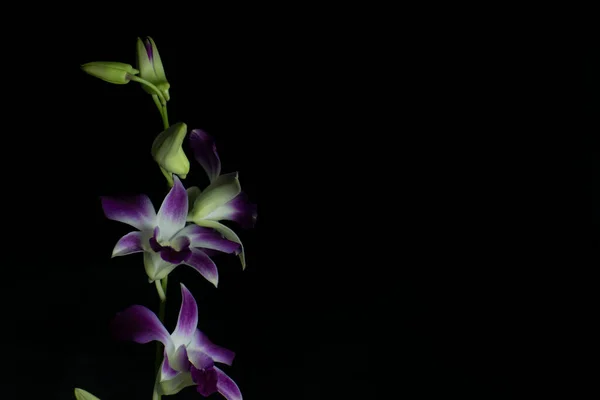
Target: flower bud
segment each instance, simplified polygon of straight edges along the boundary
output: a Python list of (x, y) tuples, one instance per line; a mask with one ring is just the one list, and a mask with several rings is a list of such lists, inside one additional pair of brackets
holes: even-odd
[[(137, 40), (137, 66), (140, 71), (140, 77), (156, 86), (161, 92), (167, 101), (170, 99), (169, 92), (170, 85), (166, 78), (159, 52), (152, 38), (148, 37), (143, 42), (139, 37)], [(142, 86), (145, 91), (151, 94), (155, 94), (151, 89), (145, 86)]]
[(159, 165), (162, 171), (171, 185), (173, 185), (172, 174), (175, 174), (184, 180), (189, 172), (190, 164), (182, 148), (182, 144), (187, 131), (187, 125), (184, 123), (176, 123), (158, 135), (152, 145), (151, 153), (153, 158)]
[(100, 399), (88, 392), (84, 390), (79, 388), (75, 388), (74, 391), (75, 396), (77, 400), (100, 400)]
[(130, 76), (138, 74), (139, 71), (128, 64), (117, 62), (92, 62), (81, 65), (81, 67), (84, 72), (110, 83), (117, 84), (127, 84), (130, 80)]

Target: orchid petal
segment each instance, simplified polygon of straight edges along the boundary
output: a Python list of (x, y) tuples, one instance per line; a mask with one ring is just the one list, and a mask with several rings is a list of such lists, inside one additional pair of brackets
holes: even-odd
[(198, 369), (206, 369), (214, 367), (214, 360), (208, 355), (200, 350), (196, 350), (188, 349), (188, 354), (189, 360), (194, 367)]
[(145, 251), (144, 254), (144, 266), (147, 274), (151, 282), (164, 278), (178, 266), (178, 264), (174, 264), (166, 261), (161, 258), (160, 254), (153, 251)]
[(200, 250), (201, 250), (212, 259), (212, 258), (221, 254), (222, 253), (216, 250), (204, 248), (200, 248)]
[(169, 366), (175, 370), (181, 372), (188, 372), (189, 370), (190, 364), (186, 347), (184, 345), (180, 345), (175, 352), (171, 353), (167, 352), (169, 354), (168, 359)]
[(102, 207), (105, 215), (108, 219), (128, 224), (140, 230), (151, 229), (155, 225), (156, 219), (156, 212), (148, 196), (144, 195), (136, 195), (138, 196), (116, 197), (101, 196)]
[(198, 249), (192, 247), (191, 252), (191, 256), (185, 263), (185, 264), (194, 268), (205, 278), (217, 288), (218, 282), (218, 272), (217, 268), (215, 264), (205, 253)]
[(140, 305), (134, 305), (117, 314), (111, 323), (111, 330), (116, 338), (120, 340), (129, 340), (143, 344), (152, 341), (158, 341), (163, 344), (169, 354), (173, 349), (173, 345), (170, 335), (158, 318), (152, 311), (145, 307)]
[(193, 296), (183, 283), (180, 283), (181, 289), (182, 301), (179, 313), (177, 324), (175, 329), (171, 335), (172, 339), (176, 345), (183, 345), (187, 346), (192, 340), (198, 324), (198, 310), (196, 302)]
[(243, 398), (239, 388), (235, 382), (219, 368), (215, 366), (214, 369), (217, 373), (218, 377), (217, 389), (219, 393), (223, 395), (227, 400), (242, 400)]
[(239, 244), (224, 238), (223, 235), (211, 228), (203, 227), (194, 224), (190, 224), (183, 229), (176, 235), (177, 237), (184, 236), (190, 239), (190, 247), (215, 250), (227, 253), (234, 253), (238, 254), (241, 248)]
[[(209, 340), (207, 336), (198, 329), (196, 329), (193, 339), (188, 348), (188, 355), (200, 351), (206, 354), (216, 362), (223, 363), (228, 365), (232, 364), (235, 357), (235, 352), (232, 351), (220, 346), (216, 345)], [(194, 363), (190, 355), (190, 359), (194, 365)]]
[(159, 229), (160, 238), (156, 238), (160, 241), (171, 239), (175, 234), (185, 226), (185, 223), (188, 212), (187, 194), (180, 180), (177, 176), (174, 176), (174, 184), (173, 186), (165, 198), (157, 215), (157, 225)]
[(174, 378), (179, 372), (172, 368), (169, 363), (168, 358), (166, 351), (164, 353), (164, 358), (161, 366), (160, 377), (160, 381), (169, 380)]
[(134, 231), (127, 234), (122, 237), (117, 243), (114, 248), (112, 253), (112, 257), (122, 256), (144, 251), (142, 244), (142, 233), (138, 231)]
[(237, 196), (227, 203), (215, 209), (203, 219), (206, 219), (218, 221), (223, 220), (228, 220), (236, 222), (244, 228), (250, 228), (254, 226), (257, 218), (257, 208), (256, 204), (250, 203), (247, 196), (243, 191)]
[(160, 394), (165, 395), (173, 395), (179, 392), (183, 389), (190, 386), (196, 386), (192, 379), (191, 375), (188, 371), (183, 373), (179, 373), (172, 379), (161, 381), (158, 386), (158, 390)]
[(186, 190), (188, 198), (188, 203), (189, 205), (193, 205), (200, 194), (201, 192), (200, 188), (196, 186), (192, 186), (187, 189)]
[(190, 145), (196, 160), (203, 168), (209, 177), (210, 182), (212, 182), (221, 174), (221, 163), (216, 148), (215, 141), (210, 135), (199, 129), (193, 129), (190, 134)]
[(204, 218), (216, 209), (233, 199), (241, 192), (241, 187), (239, 181), (237, 172), (226, 174), (220, 176), (211, 183), (196, 199), (194, 203), (188, 219), (195, 222), (200, 219)]
[(202, 369), (198, 369), (193, 366), (190, 369), (193, 381), (197, 384), (196, 391), (202, 395), (202, 396), (207, 397), (217, 392), (218, 375), (214, 368)]
[(232, 230), (228, 227), (218, 222), (210, 220), (200, 220), (195, 223), (200, 226), (207, 227), (214, 229), (221, 234), (227, 239), (236, 243), (240, 244), (240, 251), (239, 255), (243, 269), (246, 269), (246, 264), (244, 248), (242, 243), (237, 234)]

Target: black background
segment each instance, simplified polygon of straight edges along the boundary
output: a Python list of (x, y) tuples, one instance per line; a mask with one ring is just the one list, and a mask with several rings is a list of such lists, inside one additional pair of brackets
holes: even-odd
[[(246, 249), (248, 267), (243, 273), (236, 257), (218, 257), (220, 284), (217, 290), (191, 269), (181, 265), (170, 276), (166, 328), (173, 329), (179, 305), (179, 281), (192, 290), (199, 305), (199, 327), (215, 342), (237, 352), (233, 366), (224, 369), (239, 384), (245, 399), (432, 398), (439, 395), (486, 399), (511, 397), (520, 378), (529, 372), (535, 340), (527, 330), (541, 303), (525, 306), (523, 293), (531, 289), (528, 268), (538, 263), (532, 243), (539, 226), (526, 216), (531, 204), (525, 199), (535, 173), (515, 171), (529, 153), (515, 145), (518, 132), (507, 130), (503, 119), (485, 119), (492, 106), (484, 92), (498, 92), (502, 77), (480, 72), (499, 65), (498, 57), (484, 57), (480, 43), (457, 45), (457, 40), (471, 37), (456, 27), (451, 39), (420, 26), (400, 27), (409, 17), (394, 22), (325, 20), (322, 24), (297, 19), (295, 24), (221, 16), (218, 22), (205, 15), (183, 32), (174, 19), (160, 29), (108, 33), (107, 25), (84, 24), (40, 31), (36, 41), (16, 36), (5, 49), (18, 66), (7, 75), (5, 96), (11, 96), (5, 146), (5, 217), (11, 220), (5, 251), (5, 322), (14, 334), (6, 363), (15, 373), (12, 398), (31, 398), (19, 385), (43, 391), (43, 398), (71, 399), (74, 386), (83, 388), (103, 399), (150, 399), (153, 384), (154, 344), (114, 343), (106, 327), (115, 313), (135, 303), (157, 309), (156, 288), (147, 282), (140, 254), (110, 259), (113, 244), (131, 228), (103, 217), (98, 196), (147, 193), (157, 208), (169, 188), (150, 156), (150, 145), (163, 126), (151, 98), (137, 84), (111, 85), (80, 72), (79, 64), (102, 60), (135, 63), (135, 37), (151, 34), (159, 49), (171, 85), (170, 120), (207, 131), (215, 138), (224, 172), (239, 171), (243, 190), (259, 205), (256, 228), (239, 232)], [(183, 185), (206, 185), (206, 178), (184, 144), (193, 168)], [(177, 398), (199, 398), (193, 388), (187, 388)], [(495, 95), (506, 113), (516, 111)]]

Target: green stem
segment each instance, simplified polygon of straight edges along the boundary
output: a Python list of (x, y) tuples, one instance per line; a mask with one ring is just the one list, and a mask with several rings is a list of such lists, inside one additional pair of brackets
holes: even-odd
[[(163, 279), (155, 281), (158, 294), (159, 294), (159, 308), (158, 317), (161, 322), (164, 326), (166, 306), (166, 296), (167, 288), (168, 276)], [(161, 364), (163, 356), (163, 345), (159, 342), (157, 342), (156, 350), (155, 363), (155, 371), (158, 375)], [(154, 396), (158, 396), (157, 399), (160, 400), (161, 396), (155, 393)]]
[(167, 109), (166, 105), (163, 106), (160, 102), (160, 101), (157, 95), (152, 95), (152, 97), (160, 113), (162, 120), (164, 129), (168, 129), (169, 125)]
[(166, 106), (167, 102), (160, 90), (154, 85), (150, 82), (138, 77), (134, 75), (129, 75), (130, 80), (138, 82), (152, 89), (160, 98), (161, 104)]
[(156, 280), (155, 283), (158, 294), (161, 302), (165, 302), (166, 300), (166, 294), (161, 284), (161, 280)]

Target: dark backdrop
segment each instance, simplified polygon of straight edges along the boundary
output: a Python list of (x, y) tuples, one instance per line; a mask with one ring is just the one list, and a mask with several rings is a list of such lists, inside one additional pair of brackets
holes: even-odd
[[(112, 85), (83, 74), (78, 65), (97, 59), (134, 63), (136, 36), (151, 34), (159, 47), (171, 86), (170, 122), (182, 121), (215, 137), (225, 172), (239, 171), (243, 189), (259, 207), (257, 227), (240, 233), (247, 252), (247, 269), (242, 272), (237, 258), (219, 257), (220, 288), (215, 289), (188, 267), (177, 267), (169, 281), (168, 329), (173, 329), (179, 304), (178, 282), (184, 281), (199, 301), (200, 328), (216, 342), (238, 353), (233, 366), (226, 369), (248, 399), (428, 398), (439, 395), (466, 398), (499, 398), (513, 392), (517, 369), (528, 363), (528, 355), (521, 352), (517, 363), (515, 346), (526, 339), (521, 317), (516, 318), (523, 266), (531, 259), (516, 257), (528, 245), (524, 232), (533, 228), (511, 213), (518, 199), (498, 169), (510, 170), (497, 151), (507, 139), (496, 136), (502, 121), (490, 120), (485, 126), (471, 107), (491, 80), (477, 73), (484, 61), (465, 62), (478, 47), (469, 45), (464, 54), (440, 34), (433, 40), (427, 32), (400, 28), (401, 36), (390, 35), (397, 25), (370, 23), (377, 28), (331, 26), (317, 31), (313, 25), (287, 29), (283, 21), (275, 29), (225, 20), (212, 24), (205, 17), (196, 29), (180, 32), (174, 21), (168, 30), (105, 34), (95, 27), (47, 31), (32, 43), (21, 38), (7, 49), (20, 67), (7, 76), (12, 102), (5, 154), (5, 218), (11, 219), (5, 264), (5, 328), (13, 333), (6, 365), (15, 371), (15, 381), (44, 394), (44, 398), (71, 399), (73, 387), (82, 387), (104, 399), (148, 399), (152, 393), (154, 344), (114, 343), (106, 328), (115, 313), (134, 303), (157, 309), (155, 287), (147, 282), (140, 254), (110, 259), (113, 244), (130, 228), (104, 218), (98, 196), (147, 193), (157, 208), (168, 189), (150, 154), (151, 143), (161, 129), (161, 120), (150, 97), (136, 84)], [(206, 184), (206, 179), (186, 147), (193, 169), (184, 185)], [(493, 141), (464, 133), (484, 129)], [(199, 398), (193, 389), (184, 390), (179, 398)], [(14, 398), (30, 398), (14, 384)], [(466, 77), (480, 82), (467, 90)]]

